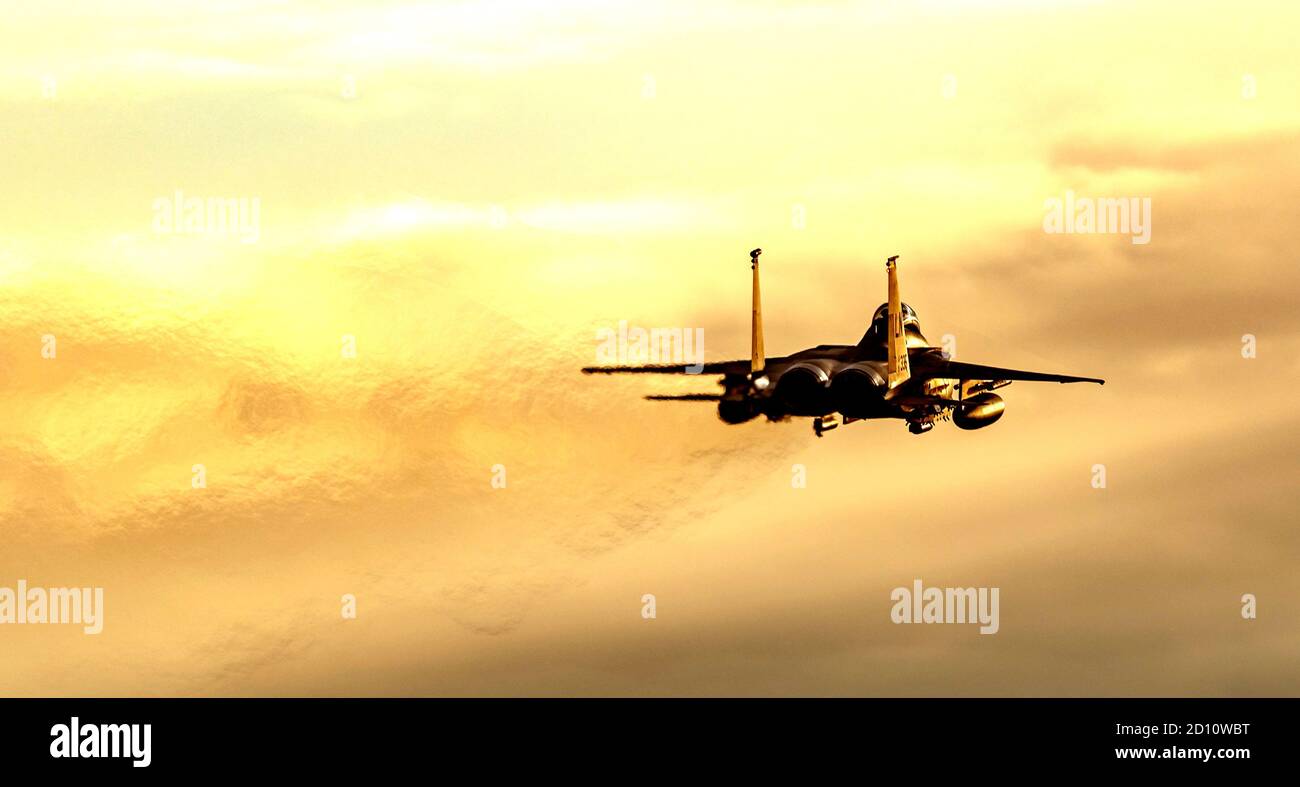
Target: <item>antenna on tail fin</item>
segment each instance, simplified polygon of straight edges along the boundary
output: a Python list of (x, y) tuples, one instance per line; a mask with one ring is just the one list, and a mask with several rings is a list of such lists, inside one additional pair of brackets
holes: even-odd
[(750, 252), (752, 272), (752, 311), (751, 334), (751, 374), (757, 374), (765, 368), (765, 358), (762, 323), (760, 285), (760, 276), (758, 258), (762, 250), (757, 248)]
[(910, 369), (896, 267), (897, 254), (888, 258), (886, 265), (888, 281), (888, 322), (887, 353), (888, 388), (892, 390), (910, 379)]

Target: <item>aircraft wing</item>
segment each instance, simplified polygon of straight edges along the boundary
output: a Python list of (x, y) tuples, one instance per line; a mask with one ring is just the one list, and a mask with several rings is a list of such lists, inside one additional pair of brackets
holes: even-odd
[(595, 366), (582, 368), (583, 374), (686, 374), (709, 375), (746, 375), (750, 371), (750, 360), (737, 360), (735, 361), (716, 362), (702, 364), (699, 372), (687, 371), (696, 367), (679, 364), (664, 364), (633, 366)]
[(913, 359), (912, 379), (937, 379), (1036, 381), (1065, 383), (1086, 382), (1105, 384), (1103, 379), (1053, 374), (979, 365), (947, 360), (939, 356), (929, 355)]

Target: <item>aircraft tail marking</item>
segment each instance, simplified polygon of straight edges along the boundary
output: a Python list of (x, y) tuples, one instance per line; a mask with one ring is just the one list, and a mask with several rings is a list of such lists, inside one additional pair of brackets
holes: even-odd
[(886, 265), (888, 280), (888, 322), (887, 353), (888, 389), (893, 390), (910, 378), (910, 369), (896, 267), (897, 255), (888, 258)]

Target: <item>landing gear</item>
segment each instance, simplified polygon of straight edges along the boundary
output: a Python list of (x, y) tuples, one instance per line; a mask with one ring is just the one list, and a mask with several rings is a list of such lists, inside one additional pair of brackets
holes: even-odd
[(825, 432), (833, 430), (842, 425), (846, 425), (860, 419), (842, 416), (839, 414), (831, 414), (829, 415), (816, 417), (813, 421), (813, 426), (815, 434), (819, 439)]
[(813, 419), (813, 427), (816, 437), (820, 438), (826, 432), (838, 428), (842, 422), (838, 415), (834, 414), (827, 416), (820, 416)]
[(914, 421), (908, 423), (908, 431), (913, 434), (922, 434), (931, 430), (934, 425), (932, 421), (926, 421), (920, 422)]

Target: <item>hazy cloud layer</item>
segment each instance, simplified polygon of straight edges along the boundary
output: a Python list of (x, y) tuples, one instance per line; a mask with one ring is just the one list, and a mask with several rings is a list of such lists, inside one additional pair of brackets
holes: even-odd
[[(7, 142), (0, 150), (8, 195), (0, 210), (0, 582), (105, 587), (104, 633), (25, 625), (0, 628), (5, 694), (869, 694), (1300, 694), (1296, 520), (1296, 321), (1300, 122), (1290, 9), (1280, 4), (1210, 7), (925, 3), (905, 12), (848, 4), (661, 11), (583, 3), (543, 17), (514, 3), (463, 6), (237, 5), (191, 17), (137, 2), (108, 22), (25, 11), (0, 35)], [(854, 424), (816, 441), (807, 422), (724, 427), (709, 404), (645, 402), (644, 394), (714, 391), (712, 379), (583, 378), (602, 326), (703, 327), (710, 360), (748, 356), (748, 249), (762, 245), (768, 352), (857, 339), (884, 292), (883, 258), (902, 253), (902, 288), (933, 342), (951, 334), (961, 360), (1106, 377), (1106, 387), (1012, 385), (1006, 417), (990, 430), (909, 436), (899, 423)], [(929, 585), (1000, 586), (1002, 630), (891, 624), (889, 591), (920, 576)], [(174, 193), (262, 200), (259, 242), (154, 233), (152, 203)], [(1044, 200), (1065, 194), (1151, 198), (1152, 239), (1043, 233)], [(1241, 594), (1259, 597), (1259, 619), (1240, 618)], [(641, 619), (642, 594), (657, 595), (658, 619)], [(357, 620), (340, 618), (341, 595), (357, 596)], [(1090, 487), (1093, 465), (1107, 465), (1107, 489)], [(808, 489), (791, 488), (793, 464), (807, 467)], [(1241, 358), (1243, 334), (1257, 336), (1258, 358)], [(338, 94), (345, 74), (358, 76), (355, 98)], [(193, 465), (206, 467), (207, 489), (191, 488)], [(57, 358), (41, 357), (44, 335), (57, 337)], [(505, 465), (507, 488), (492, 489), (493, 466)], [(41, 96), (44, 74), (57, 75), (56, 97)]]

